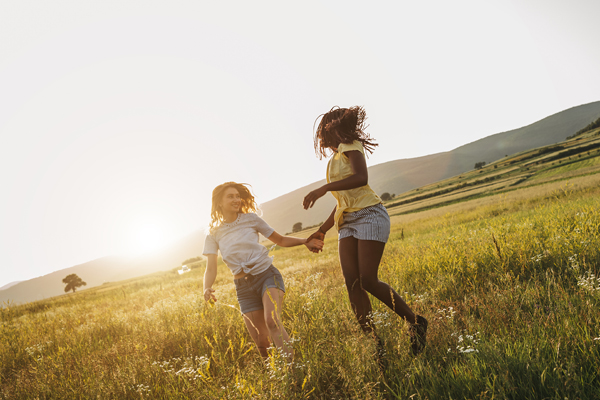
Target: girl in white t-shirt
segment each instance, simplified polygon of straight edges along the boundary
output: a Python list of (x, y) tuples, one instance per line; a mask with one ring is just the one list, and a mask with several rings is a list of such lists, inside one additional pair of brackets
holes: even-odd
[(279, 271), (272, 264), (273, 257), (268, 257), (268, 249), (259, 243), (259, 233), (281, 247), (291, 247), (304, 244), (310, 251), (317, 252), (323, 248), (323, 241), (318, 239), (306, 239), (279, 235), (261, 218), (254, 213), (258, 208), (253, 195), (245, 185), (233, 182), (227, 182), (213, 189), (212, 200), (211, 221), (203, 252), (207, 259), (207, 266), (204, 276), (204, 297), (206, 301), (217, 301), (212, 288), (217, 274), (217, 254), (220, 250), (224, 262), (232, 271), (238, 300), (245, 324), (262, 357), (268, 357), (267, 350), (270, 346), (270, 338), (275, 346), (281, 350), (289, 359), (293, 359), (293, 350), (289, 343), (289, 336), (282, 324), (280, 318), (285, 290), (283, 279)]

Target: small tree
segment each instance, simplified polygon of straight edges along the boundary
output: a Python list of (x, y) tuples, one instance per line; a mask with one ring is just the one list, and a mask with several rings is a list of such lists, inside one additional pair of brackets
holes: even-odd
[(65, 293), (71, 290), (72, 290), (74, 294), (75, 292), (78, 287), (85, 286), (88, 284), (85, 282), (79, 277), (75, 274), (70, 274), (62, 280), (66, 285), (65, 290), (64, 288)]
[(294, 233), (298, 232), (302, 230), (302, 223), (300, 222), (298, 222), (293, 225), (293, 227), (292, 232)]
[(475, 163), (474, 169), (479, 170), (477, 169), (482, 169), (486, 164), (486, 162), (484, 161), (479, 162)]
[(381, 195), (381, 200), (386, 201), (388, 201), (392, 199), (392, 196), (387, 192), (386, 192)]

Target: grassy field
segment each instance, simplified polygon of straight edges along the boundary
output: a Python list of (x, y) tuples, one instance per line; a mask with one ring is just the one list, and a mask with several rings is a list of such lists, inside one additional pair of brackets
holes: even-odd
[(417, 312), (429, 318), (428, 346), (420, 356), (410, 356), (406, 324), (375, 299), (373, 320), (381, 337), (385, 340), (388, 368), (383, 373), (376, 364), (374, 342), (362, 334), (352, 315), (339, 266), (335, 233), (328, 233), (325, 251), (317, 256), (302, 248), (272, 249), (276, 266), (282, 271), (288, 291), (282, 316), (296, 352), (295, 364), (289, 366), (275, 350), (264, 364), (250, 339), (240, 315), (229, 270), (221, 263), (216, 285), (217, 304), (204, 303), (201, 293), (204, 262), (193, 263), (191, 272), (181, 275), (175, 270), (107, 284), (43, 301), (0, 308), (0, 399), (493, 399), (600, 399), (600, 152), (600, 129), (565, 142), (518, 154), (474, 171), (406, 193), (385, 204), (392, 218), (392, 234), (382, 261), (379, 277), (392, 285)]
[(406, 325), (374, 299), (374, 321), (386, 343), (389, 365), (383, 374), (374, 360), (374, 343), (361, 333), (350, 309), (338, 263), (335, 238), (327, 239), (325, 252), (316, 256), (301, 248), (273, 250), (276, 265), (282, 270), (287, 288), (283, 322), (293, 338), (297, 360), (289, 366), (275, 351), (266, 366), (261, 361), (240, 318), (229, 271), (221, 264), (217, 285), (218, 302), (212, 306), (201, 300), (203, 267), (180, 276), (174, 271), (85, 290), (78, 293), (1, 310), (0, 343), (0, 399), (150, 398), (173, 399), (473, 399), (478, 398), (551, 399), (596, 399), (600, 390), (600, 278), (600, 205), (598, 184), (576, 186), (566, 182), (549, 192), (531, 192), (523, 197), (491, 196), (485, 204), (464, 203), (420, 213), (394, 216), (393, 232), (382, 262), (380, 277), (395, 287), (413, 308), (430, 319), (429, 344), (422, 355), (411, 357)]

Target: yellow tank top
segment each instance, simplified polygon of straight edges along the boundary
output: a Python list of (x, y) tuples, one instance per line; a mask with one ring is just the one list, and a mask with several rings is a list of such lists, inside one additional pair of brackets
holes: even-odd
[[(343, 223), (343, 214), (360, 210), (364, 208), (378, 204), (382, 202), (378, 195), (368, 185), (352, 189), (339, 191), (331, 191), (337, 202), (337, 209), (334, 218), (336, 229)], [(347, 178), (353, 174), (349, 159), (344, 153), (348, 151), (356, 150), (361, 152), (364, 156), (364, 150), (362, 145), (359, 141), (355, 141), (351, 144), (340, 144), (337, 150), (328, 162), (327, 171), (327, 183), (338, 181)]]

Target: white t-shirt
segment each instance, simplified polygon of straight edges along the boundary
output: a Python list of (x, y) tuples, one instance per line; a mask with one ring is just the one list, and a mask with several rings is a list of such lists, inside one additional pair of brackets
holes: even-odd
[(259, 233), (267, 238), (273, 234), (274, 230), (264, 220), (254, 213), (239, 213), (235, 222), (222, 224), (206, 236), (203, 255), (216, 254), (220, 251), (224, 262), (230, 269), (234, 275), (244, 272), (252, 275), (256, 275), (268, 269), (272, 263), (273, 257), (268, 256), (268, 249), (259, 243)]

